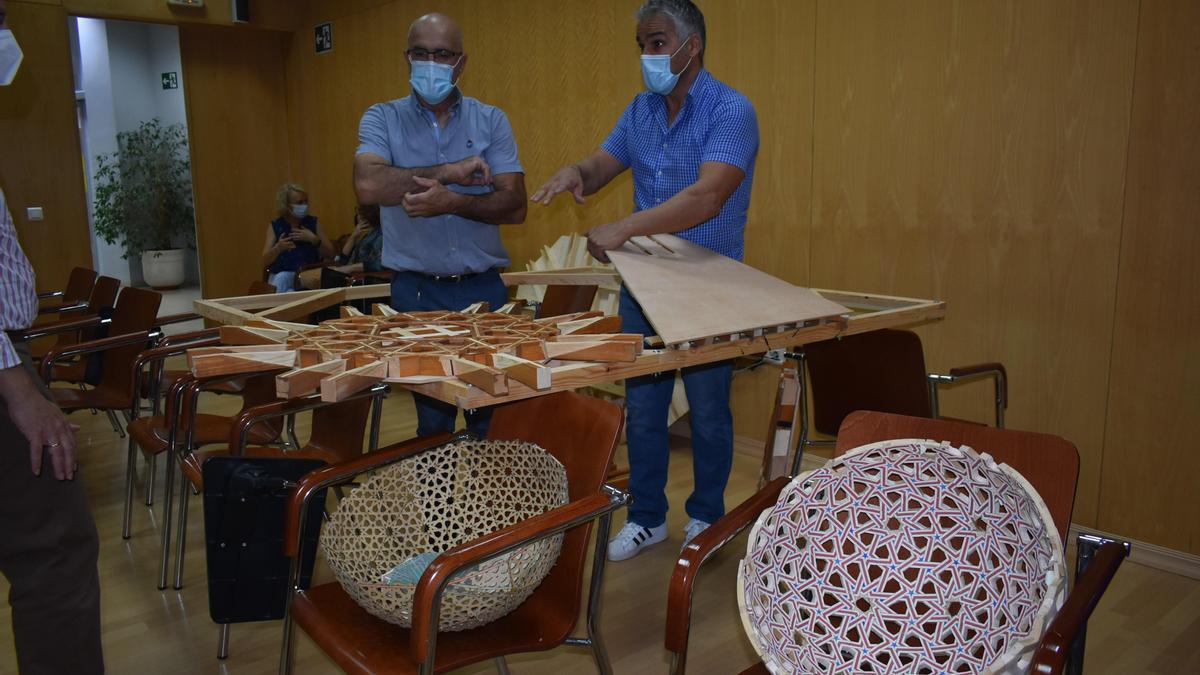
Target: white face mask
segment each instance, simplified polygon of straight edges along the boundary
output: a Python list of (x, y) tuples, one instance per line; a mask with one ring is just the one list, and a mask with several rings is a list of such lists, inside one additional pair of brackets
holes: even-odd
[(10, 29), (0, 29), (0, 86), (7, 86), (13, 81), (23, 59), (23, 53), (13, 34)]

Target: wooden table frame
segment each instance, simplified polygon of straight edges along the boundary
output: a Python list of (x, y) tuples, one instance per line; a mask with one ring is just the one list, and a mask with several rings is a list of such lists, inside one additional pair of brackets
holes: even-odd
[[(568, 390), (645, 374), (672, 370), (732, 358), (760, 354), (772, 349), (788, 349), (812, 342), (884, 328), (913, 325), (941, 319), (947, 307), (942, 301), (819, 289), (815, 289), (823, 296), (852, 310), (842, 321), (820, 323), (687, 348), (647, 349), (632, 363), (600, 363), (584, 362), (557, 368), (554, 383), (547, 389), (535, 389), (514, 381), (505, 395), (495, 396), (457, 379), (416, 384), (400, 383), (405, 388), (469, 409), (513, 401), (562, 390)], [(195, 311), (203, 317), (228, 325), (240, 325), (252, 320), (290, 321), (327, 307), (348, 301), (381, 299), (391, 296), (388, 283), (363, 286), (194, 301)]]

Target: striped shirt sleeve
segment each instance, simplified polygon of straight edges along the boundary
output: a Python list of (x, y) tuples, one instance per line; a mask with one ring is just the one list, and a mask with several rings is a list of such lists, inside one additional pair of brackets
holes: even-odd
[(37, 310), (37, 301), (34, 271), (19, 244), (11, 215), (8, 209), (4, 193), (0, 190), (0, 370), (20, 365), (20, 359), (5, 331), (25, 329), (31, 325)]

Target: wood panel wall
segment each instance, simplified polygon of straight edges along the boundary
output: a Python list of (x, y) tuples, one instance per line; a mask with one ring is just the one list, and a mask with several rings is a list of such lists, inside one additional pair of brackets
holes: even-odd
[[(1075, 516), (1076, 522), (1199, 553), (1200, 496), (1188, 471), (1158, 473), (1149, 466), (1170, 460), (1195, 470), (1197, 443), (1181, 428), (1163, 436), (1158, 428), (1200, 411), (1200, 365), (1193, 353), (1198, 274), (1188, 264), (1197, 254), (1196, 127), (1192, 114), (1200, 97), (1194, 66), (1199, 22), (1194, 4), (1183, 0), (952, 1), (884, 2), (705, 0), (709, 70), (751, 97), (758, 111), (763, 139), (747, 231), (747, 262), (794, 283), (949, 300), (948, 319), (920, 329), (931, 370), (991, 359), (1005, 362), (1011, 375), (1009, 426), (1058, 433), (1079, 445), (1083, 463)], [(463, 24), (470, 56), (463, 91), (505, 109), (513, 122), (531, 192), (557, 168), (597, 146), (640, 85), (633, 36), (636, 0), (608, 3), (457, 0), (438, 6)], [(304, 27), (288, 55), (289, 127), (297, 177), (310, 183), (318, 213), (336, 212), (340, 231), (349, 229), (350, 171), (358, 119), (366, 105), (409, 93), (402, 53), (408, 23), (430, 6), (410, 0), (355, 0), (335, 6), (310, 1), (303, 26), (333, 20), (335, 47), (331, 54), (314, 56)], [(624, 178), (581, 207), (564, 200), (547, 209), (532, 206), (527, 223), (503, 231), (516, 267), (558, 236), (618, 217), (629, 208), (631, 185)], [(773, 372), (762, 370), (738, 378), (734, 419), (738, 435), (762, 438), (774, 389)], [(944, 413), (982, 419), (990, 417), (988, 385), (974, 383), (942, 394)], [(328, 92), (293, 105), (299, 91)], [(1149, 350), (1134, 348), (1152, 334)]]
[(1136, 69), (1112, 353), (1111, 382), (1108, 392), (1099, 522), (1106, 529), (1191, 553), (1200, 553), (1200, 456), (1195, 425), (1200, 413), (1200, 245), (1200, 78), (1200, 3), (1147, 0), (1141, 3)]
[[(461, 84), (464, 93), (505, 109), (514, 128), (530, 194), (556, 168), (577, 159), (598, 145), (640, 85), (633, 34), (630, 18), (636, 3), (583, 3), (564, 9), (561, 3), (548, 0), (522, 2), (518, 13), (513, 4), (476, 0), (441, 2), (437, 7), (460, 21), (467, 38), (468, 61)], [(409, 95), (407, 64), (404, 55), (408, 25), (431, 7), (426, 3), (409, 1), (385, 3), (363, 1), (344, 3), (311, 3), (305, 25), (334, 21), (334, 50), (315, 55), (311, 41), (295, 39), (289, 56), (290, 126), (297, 179), (309, 185), (313, 209), (335, 234), (350, 230), (354, 202), (351, 175), (359, 119), (368, 105)], [(580, 207), (562, 200), (547, 208), (531, 208), (526, 224), (502, 227), (504, 238), (515, 263), (520, 265), (561, 234), (620, 216), (631, 207), (629, 178), (622, 178)], [(527, 34), (553, 35), (547, 40), (512, 39)]]
[(274, 200), (276, 188), (291, 176), (287, 126), (287, 97), (284, 60), (291, 38), (290, 34), (252, 29), (186, 24), (179, 29), (191, 151), (198, 251), (204, 297), (222, 297), (244, 294), (251, 280), (262, 279), (261, 251), (266, 227), (275, 216)]
[[(814, 128), (813, 283), (819, 287), (873, 290), (949, 301), (947, 320), (920, 330), (931, 369), (995, 360), (1004, 361), (1010, 376), (1010, 426), (1055, 432), (1077, 443), (1083, 460), (1075, 513), (1076, 522), (1094, 524), (1103, 444), (1103, 418), (1120, 238), (1122, 191), (1137, 17), (1136, 3), (1073, 1), (1036, 3), (1013, 2), (821, 3), (818, 9), (817, 107)], [(986, 384), (943, 395), (945, 413), (989, 419)]]
[[(81, 150), (77, 128), (66, 13), (60, 6), (11, 0), (8, 4), (8, 20), (24, 51), (24, 60), (13, 84), (0, 89), (0, 188), (4, 189), (22, 247), (35, 269), (39, 290), (62, 289), (72, 266), (92, 267)], [(26, 217), (26, 207), (43, 206), (45, 220), (31, 223)]]

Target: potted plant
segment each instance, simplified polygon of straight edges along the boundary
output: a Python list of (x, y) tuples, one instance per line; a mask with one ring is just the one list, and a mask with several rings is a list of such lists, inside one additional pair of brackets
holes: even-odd
[(123, 257), (140, 256), (143, 276), (147, 284), (156, 289), (177, 288), (184, 279), (184, 252), (181, 246), (192, 246), (194, 239), (194, 214), (186, 133), (182, 124), (163, 125), (156, 118), (141, 123), (137, 130), (117, 133), (118, 151), (98, 156), (94, 209), (95, 231), (109, 244), (121, 243), (125, 250)]

